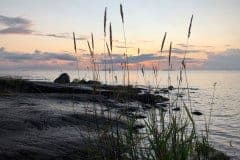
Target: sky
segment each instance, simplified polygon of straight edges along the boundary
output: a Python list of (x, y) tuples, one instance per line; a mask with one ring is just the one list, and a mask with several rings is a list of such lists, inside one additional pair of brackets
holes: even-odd
[[(160, 60), (162, 69), (167, 66), (167, 56), (170, 42), (173, 42), (172, 58), (173, 66), (177, 69), (187, 47), (187, 62), (190, 69), (240, 69), (240, 17), (239, 12), (240, 4), (240, 0), (185, 0), (183, 1), (175, 0), (88, 0), (6, 0), (0, 4), (0, 69), (20, 69), (24, 68), (33, 69), (53, 69), (60, 65), (66, 68), (73, 68), (78, 58), (81, 68), (85, 68), (91, 65), (87, 42), (87, 40), (91, 41), (91, 33), (93, 33), (95, 45), (95, 55), (97, 63), (101, 64), (104, 63), (104, 44), (103, 21), (104, 10), (107, 6), (107, 35), (106, 40), (108, 43), (109, 35), (108, 30), (110, 21), (111, 22), (113, 34), (113, 48), (112, 55), (113, 61), (110, 62), (108, 56), (107, 63), (113, 62), (116, 68), (120, 65), (125, 48), (123, 29), (119, 8), (120, 2), (123, 6), (124, 16), (125, 25), (124, 23), (127, 46), (127, 54), (129, 57), (130, 67), (134, 68), (140, 63), (149, 68), (154, 64)], [(187, 41), (187, 35), (189, 23), (192, 14), (194, 15), (190, 39)], [(74, 51), (72, 36), (72, 32), (75, 32), (77, 41), (77, 55)], [(163, 36), (166, 31), (167, 35), (163, 53), (159, 53), (161, 46)], [(138, 48), (140, 48), (140, 54), (138, 54)]]

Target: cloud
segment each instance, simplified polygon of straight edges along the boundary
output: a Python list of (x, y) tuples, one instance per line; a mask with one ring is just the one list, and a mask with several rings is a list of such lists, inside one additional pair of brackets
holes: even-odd
[[(0, 49), (0, 69), (16, 69), (20, 68), (29, 69), (55, 69), (60, 67), (67, 69), (75, 69), (76, 65), (76, 59), (75, 55), (74, 55), (69, 52), (65, 51), (61, 53), (44, 52), (37, 50), (31, 53), (10, 52), (5, 50), (2, 46)], [(155, 64), (161, 61), (162, 70), (163, 69), (167, 68), (168, 64), (167, 63), (168, 56), (159, 56), (159, 54), (148, 53), (135, 56), (129, 56), (128, 61), (129, 65), (135, 66), (140, 63), (149, 65), (145, 65), (147, 69), (151, 69), (153, 64)], [(108, 56), (105, 61), (105, 55), (101, 54), (94, 54), (96, 64), (109, 64), (113, 63), (114, 69), (119, 69), (124, 61), (123, 54), (116, 53), (111, 55), (112, 59)], [(78, 57), (80, 61), (79, 66), (81, 70), (87, 67), (87, 66), (91, 66), (91, 58), (90, 54), (85, 53)], [(172, 62), (173, 66), (178, 67), (182, 59), (176, 56), (172, 56)], [(186, 58), (187, 63), (192, 64), (199, 63), (199, 60), (196, 59)]]
[(124, 45), (117, 45), (113, 47), (117, 48), (121, 48), (119, 49), (126, 48), (134, 48), (130, 46), (125, 47)]
[(240, 68), (240, 49), (238, 48), (231, 48), (219, 53), (210, 53), (208, 54), (208, 58), (203, 65), (205, 69), (219, 69), (230, 70), (239, 70)]
[[(172, 53), (179, 54), (184, 54), (186, 50), (185, 49), (177, 48), (172, 48)], [(206, 53), (206, 51), (201, 49), (189, 49), (188, 48), (187, 53)], [(162, 51), (167, 53), (170, 51), (167, 50)]]
[(42, 52), (37, 50), (35, 52), (31, 53), (26, 53), (12, 52), (6, 51), (3, 47), (1, 48), (0, 49), (0, 68), (3, 69), (23, 68), (34, 69), (44, 69), (49, 68), (47, 69), (53, 68), (57, 68), (59, 64), (58, 65), (59, 62), (67, 68), (71, 66), (72, 66), (72, 64), (76, 62), (76, 58), (72, 55), (64, 53), (63, 53)]
[[(58, 38), (69, 39), (73, 39), (73, 37), (72, 33), (33, 33), (33, 35), (40, 36), (49, 37)], [(76, 38), (76, 40), (86, 40), (87, 38), (87, 36), (75, 34)]]
[[(128, 57), (128, 63), (130, 64), (139, 63), (143, 62), (150, 61), (158, 60), (160, 58), (164, 58), (164, 56), (160, 57), (155, 54), (143, 54), (136, 56), (132, 56)], [(108, 64), (112, 63), (117, 64), (122, 64), (120, 63), (124, 62), (124, 58), (122, 54), (112, 54), (112, 60), (110, 59), (106, 60), (107, 65)], [(104, 64), (105, 62), (104, 57), (101, 57), (101, 61), (98, 63)]]
[(148, 61), (156, 61), (160, 59), (164, 59), (166, 57), (164, 56), (158, 56), (155, 54), (140, 54), (142, 55), (134, 56), (129, 57), (129, 63), (138, 63)]
[[(0, 15), (0, 26), (2, 26), (0, 30), (0, 34), (29, 34), (37, 36), (41, 36), (57, 38), (70, 39), (72, 39), (72, 33), (43, 33), (34, 31), (31, 29), (32, 23), (32, 21), (28, 19), (20, 17), (11, 17)], [(87, 38), (87, 36), (76, 34), (76, 40), (86, 40)]]
[(4, 26), (4, 28), (0, 30), (0, 34), (31, 34), (33, 32), (30, 27), (31, 27), (31, 21), (27, 19), (20, 17), (9, 17), (1, 15), (0, 16), (0, 25)]
[[(188, 45), (189, 48), (190, 47), (194, 48), (192, 47), (197, 48), (195, 47), (200, 48), (212, 48), (215, 46), (207, 45)], [(175, 45), (185, 48), (186, 47), (188, 46), (186, 44), (180, 43), (178, 44)]]
[(1, 48), (0, 51), (0, 59), (3, 60), (15, 62), (20, 62), (28, 60), (37, 60), (46, 61), (54, 59), (59, 60), (70, 61), (74, 61), (77, 59), (73, 56), (68, 54), (62, 53), (58, 53), (42, 52), (37, 50), (33, 53), (22, 53), (8, 52), (3, 48)]

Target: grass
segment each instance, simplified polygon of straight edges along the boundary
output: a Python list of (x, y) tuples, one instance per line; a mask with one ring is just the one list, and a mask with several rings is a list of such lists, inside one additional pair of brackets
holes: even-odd
[(2, 78), (0, 76), (0, 90), (1, 90), (0, 92), (2, 93), (10, 91), (19, 91), (23, 90), (25, 82), (26, 81), (20, 78), (14, 78), (10, 77)]
[[(136, 131), (135, 125), (138, 119), (134, 118), (128, 118), (128, 126), (127, 130), (121, 131), (117, 129), (115, 130), (108, 130), (103, 134), (107, 139), (100, 137), (101, 141), (95, 143), (104, 144), (111, 147), (100, 147), (95, 144), (95, 148), (89, 154), (93, 156), (97, 155), (103, 159), (128, 159), (135, 160), (139, 159), (154, 160), (174, 160), (197, 159), (199, 160), (204, 159), (229, 159), (227, 156), (213, 149), (209, 142), (209, 128), (211, 117), (211, 113), (210, 111), (209, 121), (206, 121), (206, 129), (204, 134), (200, 135), (197, 132), (195, 123), (192, 112), (191, 99), (189, 89), (189, 84), (186, 69), (186, 61), (187, 47), (184, 56), (184, 57), (180, 66), (180, 72), (178, 82), (178, 94), (180, 91), (180, 87), (182, 84), (184, 77), (187, 85), (187, 92), (188, 104), (183, 99), (178, 97), (171, 99), (171, 91), (168, 92), (170, 100), (167, 113), (163, 112), (163, 110), (154, 108), (153, 106), (148, 118), (144, 120), (145, 129), (138, 131)], [(117, 88), (114, 91), (113, 96), (117, 99), (120, 97), (124, 99), (128, 104), (132, 94), (127, 86), (130, 84), (127, 51), (127, 45), (123, 7), (120, 3), (120, 12), (123, 30), (125, 49), (123, 56), (124, 60), (123, 65), (123, 87)], [(171, 61), (172, 51), (172, 41), (169, 48), (168, 63), (168, 86), (171, 86), (171, 76), (169, 70), (172, 69)], [(113, 48), (112, 41), (112, 27), (110, 22), (109, 29), (109, 40), (110, 48), (107, 42), (106, 44), (107, 50), (112, 62), (112, 57), (111, 57)], [(153, 66), (153, 71), (156, 84), (158, 83), (158, 71), (160, 68), (160, 60), (159, 63), (159, 67)], [(193, 17), (192, 15), (187, 34), (187, 46), (191, 35)], [(105, 8), (104, 17), (104, 43), (105, 45), (106, 29), (106, 10)], [(167, 34), (166, 32), (165, 32), (162, 42), (160, 51), (162, 54)], [(179, 108), (183, 111), (176, 113), (172, 112), (171, 108)], [(143, 78), (145, 77), (144, 66), (143, 64), (141, 68)], [(127, 78), (129, 79), (126, 87), (126, 70), (128, 73)], [(89, 50), (91, 54), (90, 45), (88, 41)], [(140, 49), (138, 49), (138, 54), (140, 53)], [(114, 76), (112, 71), (112, 77)], [(106, 153), (110, 153), (107, 156)], [(94, 159), (98, 159), (96, 156)], [(213, 98), (214, 100), (214, 93)], [(211, 110), (212, 112), (212, 105)]]

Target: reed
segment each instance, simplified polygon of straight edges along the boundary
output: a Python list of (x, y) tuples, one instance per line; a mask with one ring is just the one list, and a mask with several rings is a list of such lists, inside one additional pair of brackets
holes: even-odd
[(113, 45), (112, 32), (112, 26), (110, 21), (109, 28), (109, 39), (110, 49), (112, 53)]
[(112, 28), (111, 21), (109, 24), (109, 41), (110, 47), (106, 42), (107, 51), (108, 49), (108, 54), (110, 58), (111, 62), (111, 71), (112, 75), (111, 78), (113, 83), (114, 75), (114, 70), (112, 57), (113, 45), (113, 41)]
[(172, 42), (170, 42), (169, 50), (168, 57), (168, 86), (172, 85), (171, 84), (171, 80), (170, 71), (172, 69), (171, 65), (171, 61), (172, 49)]
[(98, 80), (96, 78), (96, 66), (94, 54), (94, 38), (92, 32), (91, 35), (91, 46), (90, 43), (87, 39), (88, 48), (90, 53), (91, 58), (91, 62), (93, 67), (92, 66), (93, 79), (94, 81)]
[(77, 48), (76, 41), (75, 34), (73, 31), (73, 38), (74, 46), (74, 50), (76, 58), (76, 63), (77, 61), (76, 67), (78, 75), (79, 80), (80, 79), (79, 68), (79, 64), (78, 60), (79, 62), (77, 52)]
[(112, 56), (112, 52), (109, 47), (108, 43), (106, 43), (107, 50), (108, 52), (108, 56), (110, 57), (111, 63), (112, 79), (112, 83), (113, 82), (114, 72), (113, 61)]
[(169, 53), (168, 58), (168, 62), (169, 70), (171, 65), (171, 61), (172, 47), (172, 42), (170, 42)]
[(128, 73), (127, 72), (128, 77), (127, 75), (128, 84), (129, 86), (130, 81), (129, 72), (127, 58), (127, 51), (128, 53), (127, 48), (127, 41), (126, 37), (125, 24), (124, 16), (123, 7), (121, 3), (120, 6), (120, 12), (122, 24), (122, 28), (123, 32), (125, 51), (123, 55), (124, 58), (123, 65), (124, 63), (123, 68), (124, 71), (123, 76), (123, 84), (125, 87), (126, 83), (126, 69)]
[(193, 19), (193, 14), (191, 17), (189, 26), (188, 31), (188, 40), (190, 38), (191, 34), (192, 23)]
[(107, 7), (105, 7), (104, 14), (104, 44), (103, 42), (104, 48), (104, 66), (105, 80), (105, 84), (107, 84), (107, 68), (106, 59), (107, 57), (105, 51), (106, 36), (107, 35), (106, 32), (107, 16)]
[(167, 32), (165, 32), (161, 45), (161, 49), (160, 52), (162, 53), (164, 46), (167, 34)]
[(190, 95), (189, 84), (187, 75), (186, 70), (186, 64), (185, 59), (186, 61), (186, 55), (188, 51), (189, 41), (191, 34), (192, 24), (193, 20), (193, 16), (192, 14), (190, 21), (188, 29), (187, 40), (186, 49), (184, 55), (184, 57), (182, 61), (182, 68), (184, 72), (186, 85), (187, 85), (187, 89), (188, 99), (191, 111), (192, 113), (192, 107)]
[[(135, 124), (137, 120), (136, 117), (131, 118), (127, 118), (127, 130), (122, 131), (118, 129), (114, 129), (109, 124), (109, 128), (105, 128), (103, 133), (98, 135), (101, 142), (95, 141), (94, 143), (100, 143), (100, 145), (89, 153), (95, 157), (92, 159), (128, 159), (135, 160), (139, 159), (154, 160), (176, 160), (195, 159), (197, 153), (201, 158), (205, 154), (209, 154), (210, 149), (206, 150), (209, 146), (208, 135), (200, 140), (196, 130), (196, 125), (193, 117), (192, 110), (189, 110), (189, 107), (183, 98), (179, 99), (178, 95), (175, 101), (170, 98), (168, 106), (170, 111), (167, 113), (162, 108), (155, 108), (151, 105), (151, 110), (147, 118), (143, 120), (145, 127), (144, 132), (136, 132)], [(123, 29), (125, 48), (123, 67), (124, 74), (123, 79), (123, 83), (124, 87), (120, 87), (120, 89), (114, 91), (115, 99), (118, 99), (122, 92), (125, 96), (129, 96), (125, 81), (126, 75), (126, 69), (128, 72), (128, 86), (129, 84), (129, 72), (127, 50), (127, 45), (125, 29), (125, 24), (123, 8), (122, 4), (120, 4), (120, 12)], [(106, 46), (107, 53), (111, 60), (112, 74), (117, 82), (117, 76), (114, 76), (113, 71), (113, 61), (112, 57), (113, 49), (113, 45), (112, 26), (110, 21), (109, 26), (109, 42), (105, 42), (106, 34), (107, 8), (105, 8), (104, 15), (104, 49)], [(187, 48), (184, 57), (181, 63), (180, 74), (178, 81), (178, 94), (183, 80), (183, 71), (185, 74), (188, 90), (189, 90), (187, 78), (185, 56), (187, 52)], [(96, 70), (94, 54), (94, 38), (92, 33), (91, 35), (91, 45), (88, 40), (87, 42), (93, 65), (93, 78), (95, 81), (95, 72)], [(168, 86), (171, 86), (171, 80), (170, 71), (172, 68), (172, 48), (173, 44), (171, 41), (170, 43), (167, 62), (168, 64)], [(165, 32), (162, 40), (160, 52), (162, 53), (166, 41), (167, 33)], [(187, 39), (190, 39), (193, 17), (192, 15), (189, 25)], [(157, 83), (158, 67), (153, 65), (153, 73)], [(182, 112), (174, 114), (171, 109), (181, 107)], [(144, 66), (140, 64), (142, 75), (145, 80), (146, 76)], [(210, 118), (206, 127), (207, 135), (209, 132), (209, 126), (211, 118)], [(124, 99), (127, 105), (128, 105), (130, 97)], [(140, 48), (137, 49), (137, 54), (140, 55)], [(169, 88), (168, 93), (169, 97), (172, 96)], [(170, 117), (168, 121), (166, 119), (166, 114)], [(108, 112), (110, 119), (111, 117), (111, 111)], [(180, 101), (181, 106), (176, 102)], [(114, 83), (113, 76), (111, 81)], [(212, 107), (211, 106), (210, 117), (211, 115)], [(188, 98), (190, 98), (189, 92), (188, 93)], [(215, 92), (214, 91), (213, 97), (214, 99)], [(121, 119), (121, 115), (117, 118)], [(204, 149), (207, 153), (203, 152)], [(106, 65), (105, 70), (106, 72)]]

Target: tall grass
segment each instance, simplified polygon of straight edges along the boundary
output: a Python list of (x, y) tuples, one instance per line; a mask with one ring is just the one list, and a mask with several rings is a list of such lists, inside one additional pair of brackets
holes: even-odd
[(93, 80), (96, 81), (97, 80), (96, 71), (96, 66), (94, 54), (94, 40), (92, 32), (91, 35), (91, 44), (93, 45), (90, 45), (90, 42), (87, 40), (88, 47), (90, 54), (92, 65)]
[(123, 56), (124, 61), (123, 62), (123, 71), (124, 69), (123, 78), (123, 84), (125, 87), (126, 83), (126, 70), (127, 72), (127, 84), (129, 85), (130, 82), (128, 62), (127, 53), (128, 55), (127, 44), (126, 33), (125, 26), (124, 13), (122, 4), (120, 4), (120, 11), (122, 26), (124, 41), (125, 50)]
[(79, 62), (77, 52), (77, 48), (76, 41), (75, 34), (73, 31), (73, 38), (74, 46), (74, 50), (76, 58), (76, 63), (77, 61), (76, 67), (78, 75), (78, 78), (80, 78), (79, 69), (79, 64), (78, 60)]
[(105, 80), (105, 84), (107, 84), (107, 69), (106, 58), (107, 58), (105, 49), (106, 47), (105, 48), (106, 38), (106, 34), (107, 36), (106, 32), (107, 18), (107, 7), (105, 7), (104, 14), (104, 45), (103, 43), (104, 47), (104, 68), (105, 76), (104, 74)]
[[(180, 87), (183, 81), (183, 72), (187, 86), (187, 95), (188, 99), (186, 103), (184, 99), (177, 96), (172, 99), (173, 96), (170, 89), (168, 90), (169, 102), (168, 106), (169, 112), (164, 112), (164, 108), (157, 108), (151, 105), (151, 109), (148, 113), (148, 117), (142, 121), (146, 128), (140, 130), (136, 130), (136, 124), (138, 121), (136, 117), (126, 118), (126, 117), (122, 119), (122, 115), (118, 116), (118, 120), (127, 120), (127, 130), (120, 130), (117, 126), (114, 130), (111, 125), (98, 135), (100, 141), (96, 141), (97, 145), (90, 153), (95, 159), (128, 159), (135, 160), (139, 159), (154, 160), (172, 160), (201, 159), (210, 159), (211, 147), (209, 144), (209, 128), (211, 120), (212, 108), (211, 106), (208, 122), (206, 119), (206, 133), (201, 138), (198, 134), (192, 112), (192, 108), (189, 89), (189, 84), (187, 76), (186, 57), (189, 48), (186, 48), (183, 59), (180, 65), (180, 70), (178, 80), (178, 85), (177, 92), (180, 93)], [(126, 70), (127, 72), (127, 85), (129, 86), (130, 82), (129, 77), (129, 71), (127, 49), (127, 44), (125, 28), (125, 22), (123, 8), (122, 4), (120, 4), (120, 12), (123, 30), (125, 49), (123, 56), (123, 85), (124, 87), (114, 91), (115, 99), (119, 99), (120, 96), (125, 96), (129, 95), (126, 85)], [(113, 49), (113, 40), (112, 25), (110, 21), (109, 26), (109, 42), (106, 42), (107, 7), (105, 8), (104, 15), (104, 54), (106, 46), (108, 56), (110, 57), (111, 65), (112, 82), (114, 83), (113, 79), (117, 80), (117, 76), (114, 76), (113, 69), (113, 61), (112, 57)], [(94, 54), (94, 41), (93, 34), (91, 34), (91, 45), (89, 41), (87, 42), (93, 66), (93, 79), (96, 80), (96, 68)], [(170, 42), (167, 60), (168, 68), (168, 86), (171, 86), (171, 78), (170, 71), (172, 68), (172, 53), (173, 43)], [(152, 67), (156, 83), (158, 83), (158, 72), (160, 68), (160, 59), (158, 65)], [(191, 36), (193, 17), (192, 16), (189, 24), (187, 36), (187, 47)], [(162, 54), (166, 39), (167, 33), (165, 32), (162, 40), (160, 52)], [(139, 70), (140, 68), (144, 79), (145, 77), (144, 65), (140, 65)], [(180, 108), (182, 112), (175, 113), (173, 112), (172, 108)], [(123, 98), (127, 108), (130, 98)], [(111, 110), (108, 113), (108, 118), (111, 119)], [(137, 53), (139, 56), (140, 50), (138, 47)], [(215, 91), (213, 94), (212, 105), (215, 94)], [(105, 83), (106, 81), (106, 72), (105, 74)], [(106, 62), (105, 64), (105, 72), (106, 70)], [(215, 90), (215, 84), (214, 86), (214, 92)]]

